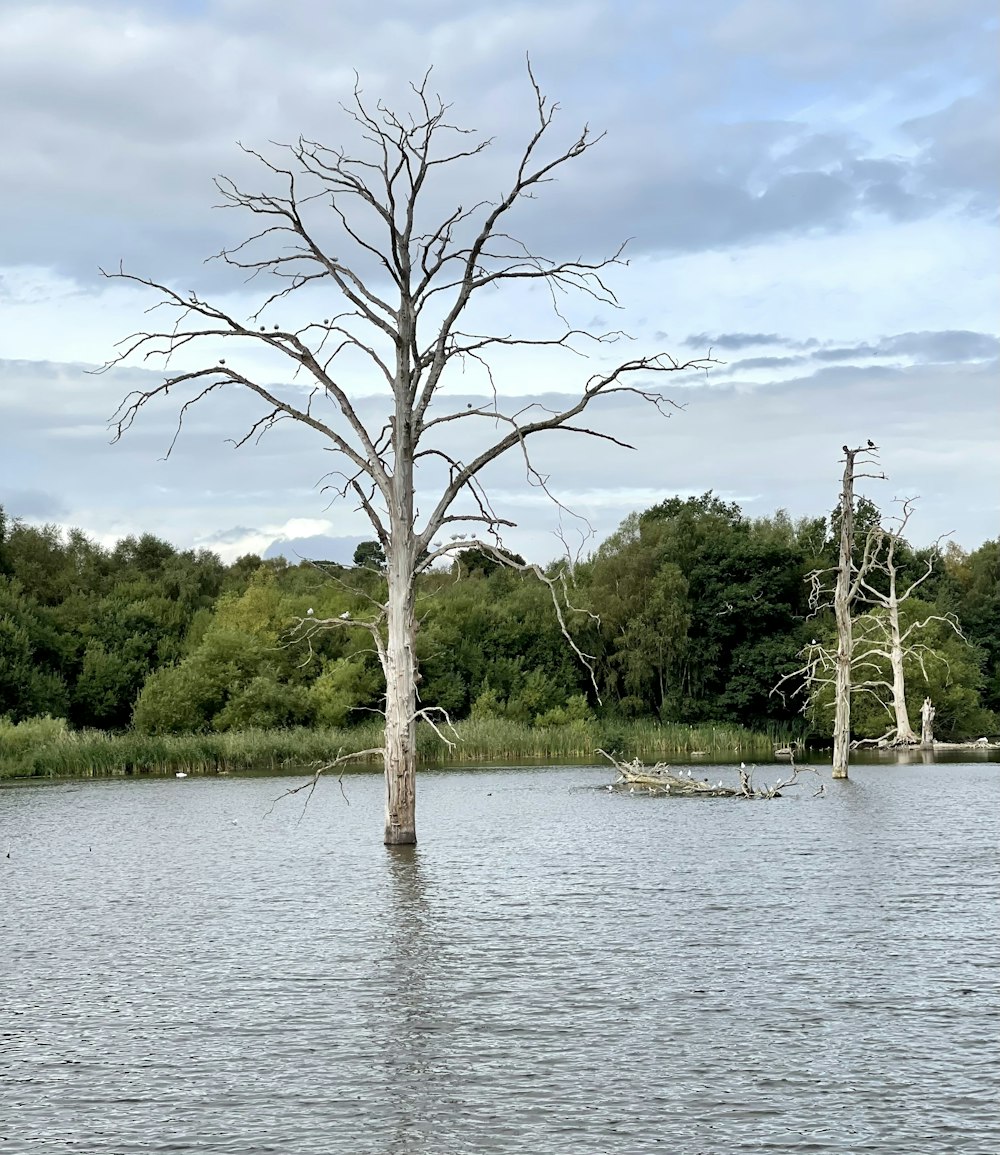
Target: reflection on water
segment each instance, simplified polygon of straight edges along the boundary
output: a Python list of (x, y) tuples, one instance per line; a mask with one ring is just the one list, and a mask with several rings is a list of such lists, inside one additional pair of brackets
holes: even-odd
[(264, 778), (74, 783), (0, 790), (0, 1152), (154, 1153), (171, 1152), (392, 1155), (665, 1151), (685, 1155), (762, 1151), (871, 1152), (911, 1155), (1000, 1151), (994, 1084), (1000, 1054), (999, 765), (969, 761), (943, 766), (858, 766), (850, 781), (767, 805), (607, 794), (605, 770), (441, 772), (422, 776), (420, 847), (381, 847), (381, 777), (351, 777), (346, 806), (334, 782), (317, 792), (300, 825), (298, 807), (281, 804), (266, 817), (277, 784)]
[(385, 982), (385, 1007), (376, 1046), (383, 1057), (386, 1086), (393, 1088), (387, 1104), (393, 1123), (389, 1151), (421, 1151), (434, 1139), (434, 1110), (447, 1088), (445, 1059), (436, 1043), (443, 1035), (444, 1018), (433, 979), (443, 949), (429, 908), (418, 846), (387, 847), (388, 900), (381, 937), (383, 945), (377, 965), (381, 967)]

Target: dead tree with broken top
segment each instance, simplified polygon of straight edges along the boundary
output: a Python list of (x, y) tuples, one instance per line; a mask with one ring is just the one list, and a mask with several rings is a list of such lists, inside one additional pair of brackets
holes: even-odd
[[(386, 557), (387, 600), (363, 620), (311, 621), (307, 628), (358, 628), (370, 631), (386, 680), (383, 754), (386, 790), (385, 843), (414, 844), (417, 719), (436, 720), (419, 704), (416, 650), (415, 582), (419, 573), (446, 556), (474, 547), (510, 562), (501, 534), (515, 522), (496, 513), (482, 479), (486, 468), (509, 451), (521, 455), (528, 482), (548, 491), (529, 451), (539, 433), (564, 432), (629, 447), (585, 419), (585, 410), (601, 397), (627, 392), (666, 414), (673, 405), (661, 390), (666, 374), (707, 366), (708, 359), (680, 361), (666, 354), (640, 355), (594, 372), (562, 408), (505, 404), (493, 383), (489, 354), (512, 347), (584, 351), (588, 343), (602, 350), (625, 334), (574, 328), (562, 315), (560, 298), (577, 294), (613, 308), (618, 302), (605, 274), (625, 262), (620, 249), (607, 258), (558, 260), (538, 254), (515, 237), (511, 218), (565, 167), (588, 153), (600, 138), (585, 128), (562, 144), (552, 142), (557, 107), (543, 95), (528, 67), (534, 121), (505, 186), (490, 198), (441, 210), (439, 196), (451, 200), (455, 172), (479, 157), (492, 143), (450, 123), (447, 106), (423, 82), (413, 87), (410, 111), (399, 114), (382, 102), (370, 106), (357, 86), (346, 112), (362, 141), (353, 153), (306, 139), (277, 148), (275, 160), (245, 149), (259, 163), (274, 191), (252, 194), (225, 177), (216, 181), (224, 206), (248, 214), (260, 224), (247, 240), (216, 255), (221, 261), (266, 285), (259, 308), (246, 320), (201, 297), (122, 270), (109, 275), (153, 291), (163, 325), (127, 337), (108, 367), (136, 360), (166, 369), (163, 383), (128, 395), (114, 419), (116, 437), (126, 433), (144, 407), (173, 391), (183, 397), (177, 431), (192, 406), (214, 392), (233, 388), (251, 394), (261, 405), (261, 415), (238, 441), (240, 446), (287, 419), (309, 428), (340, 461), (331, 489), (365, 513)], [(489, 292), (534, 283), (544, 288), (552, 304), (549, 334), (528, 336), (481, 329), (471, 307)], [(490, 393), (480, 405), (448, 403), (446, 388), (455, 370), (479, 366), (489, 382)], [(380, 418), (366, 423), (356, 402), (358, 384), (369, 394), (376, 385), (386, 401)], [(485, 431), (479, 448), (457, 450), (452, 432), (459, 423)], [(243, 352), (265, 352), (288, 371), (263, 373)], [(428, 476), (437, 468), (436, 490), (417, 495), (417, 470)], [(566, 607), (549, 578), (560, 615)]]
[(850, 720), (852, 665), (854, 650), (851, 609), (872, 562), (872, 539), (867, 538), (860, 564), (854, 564), (854, 483), (861, 477), (884, 477), (882, 473), (872, 474), (857, 466), (859, 455), (866, 464), (877, 460), (877, 448), (869, 438), (867, 446), (851, 449), (844, 444), (844, 468), (840, 501), (840, 540), (834, 599), (838, 644), (835, 675), (835, 705), (833, 763), (832, 777), (847, 779), (850, 747)]
[[(878, 447), (869, 439), (866, 445), (852, 449), (844, 444), (844, 466), (838, 512), (840, 525), (837, 567), (815, 570), (807, 576), (811, 584), (810, 605), (813, 614), (832, 606), (835, 615), (837, 645), (835, 653), (815, 640), (805, 650), (805, 665), (782, 678), (774, 690), (780, 692), (783, 685), (790, 682), (797, 683), (793, 694), (804, 693), (806, 700), (803, 708), (808, 707), (822, 687), (832, 685), (834, 693), (833, 760), (832, 776), (836, 779), (847, 779), (851, 738), (851, 710), (852, 676), (855, 653), (852, 609), (872, 565), (876, 539), (867, 533), (859, 560), (855, 561), (855, 482), (861, 478), (885, 479), (882, 472), (870, 472), (878, 463)], [(828, 582), (831, 572), (836, 576), (832, 594)]]
[[(889, 746), (934, 745), (927, 732), (935, 710), (927, 698), (922, 711), (922, 734), (918, 737), (910, 724), (907, 700), (907, 665), (918, 668), (927, 683), (929, 662), (947, 660), (933, 647), (921, 640), (921, 633), (934, 622), (946, 625), (965, 640), (955, 615), (931, 612), (904, 623), (900, 610), (932, 574), (940, 538), (925, 560), (923, 572), (901, 589), (903, 535), (913, 511), (913, 499), (903, 499), (901, 513), (884, 526), (880, 519), (866, 528), (862, 554), (853, 548), (849, 582), (841, 577), (848, 572), (841, 563), (837, 568), (837, 584), (831, 600), (824, 578), (831, 570), (817, 570), (809, 575), (813, 588), (809, 599), (814, 610), (847, 606), (847, 614), (837, 615), (836, 648), (814, 639), (804, 650), (805, 664), (781, 680), (776, 690), (789, 681), (796, 683), (793, 694), (803, 693), (804, 709), (832, 703), (835, 723), (835, 777), (846, 777), (846, 765), (836, 757), (855, 747), (867, 745)], [(870, 696), (894, 722), (880, 737), (850, 741), (851, 699), (860, 694)], [(840, 746), (836, 745), (837, 726), (842, 736)], [(853, 516), (847, 534), (855, 534)], [(869, 607), (859, 614), (854, 611), (859, 605)], [(844, 535), (842, 518), (841, 547)]]

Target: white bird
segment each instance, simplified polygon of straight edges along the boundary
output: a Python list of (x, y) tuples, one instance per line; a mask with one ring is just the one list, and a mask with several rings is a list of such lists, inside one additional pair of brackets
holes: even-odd
[(721, 788), (723, 785), (723, 784), (722, 780), (720, 780), (717, 785), (717, 788)]
[(341, 620), (349, 620), (351, 616), (350, 611), (345, 611), (339, 616)]
[(609, 792), (613, 792), (614, 787), (610, 784), (606, 786), (606, 790)]
[(180, 779), (181, 778), (186, 778), (187, 774), (183, 771), (179, 771), (175, 773), (175, 777)]
[(313, 616), (314, 614), (314, 609), (311, 607), (307, 609), (307, 616)]
[(741, 761), (740, 766), (741, 771), (742, 770), (746, 770), (746, 763)]

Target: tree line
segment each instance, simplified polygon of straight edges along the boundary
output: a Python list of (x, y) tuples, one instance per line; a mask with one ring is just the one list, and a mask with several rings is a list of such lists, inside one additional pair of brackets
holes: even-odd
[[(722, 720), (759, 730), (797, 722), (804, 736), (829, 738), (831, 703), (818, 695), (804, 718), (794, 695), (774, 688), (802, 665), (801, 654), (835, 635), (833, 611), (810, 609), (808, 573), (836, 564), (837, 516), (792, 520), (783, 512), (755, 519), (709, 492), (698, 498), (672, 497), (628, 518), (591, 556), (568, 573), (564, 561), (543, 568), (548, 579), (566, 579), (571, 609), (564, 618), (580, 658), (563, 634), (547, 583), (530, 573), (511, 570), (476, 548), (421, 576), (416, 595), (420, 703), (439, 717), (503, 717), (533, 726), (552, 726), (593, 715), (697, 724)], [(384, 706), (384, 677), (367, 631), (309, 628), (313, 623), (362, 617), (387, 597), (384, 563), (376, 543), (360, 547), (353, 566), (244, 556), (229, 566), (208, 550), (180, 550), (150, 534), (126, 538), (109, 550), (81, 533), (7, 519), (0, 506), (0, 714), (15, 722), (34, 716), (65, 718), (75, 727), (171, 733), (312, 725), (347, 726), (369, 720)], [(939, 738), (962, 738), (997, 732), (1000, 707), (1000, 543), (997, 538), (970, 552), (948, 544), (940, 554), (899, 541), (895, 561), (901, 582), (933, 571), (901, 609), (907, 621), (952, 616), (961, 632), (932, 621), (907, 669), (907, 699), (915, 717), (925, 695), (934, 699)], [(853, 707), (852, 734), (872, 738), (887, 730), (886, 706), (877, 694), (860, 694)], [(876, 524), (879, 512), (862, 497), (855, 512), (859, 528)]]

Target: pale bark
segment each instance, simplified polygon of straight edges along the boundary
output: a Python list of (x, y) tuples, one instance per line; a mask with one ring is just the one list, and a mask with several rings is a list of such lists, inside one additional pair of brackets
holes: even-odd
[(934, 748), (933, 725), (933, 720), (936, 712), (930, 697), (925, 697), (921, 710), (921, 738), (920, 743), (923, 748)]
[(629, 763), (602, 749), (594, 751), (606, 758), (618, 770), (619, 778), (609, 790), (618, 787), (631, 793), (663, 794), (681, 797), (721, 797), (751, 800), (781, 798), (783, 790), (796, 786), (801, 773), (817, 774), (815, 768), (795, 765), (794, 756), (790, 760), (790, 777), (778, 778), (772, 786), (757, 786), (752, 778), (755, 767), (748, 768), (742, 762), (739, 771), (739, 785), (735, 787), (726, 786), (721, 780), (713, 783), (705, 779), (695, 778), (690, 770), (686, 772), (663, 763), (645, 766), (637, 758)]
[(791, 696), (803, 695), (803, 711), (816, 704), (820, 691), (832, 687), (834, 695), (833, 756), (832, 777), (847, 779), (851, 737), (851, 701), (856, 644), (852, 608), (871, 566), (875, 537), (871, 532), (867, 535), (861, 560), (856, 564), (853, 557), (855, 529), (854, 484), (859, 477), (884, 478), (884, 474), (859, 471), (857, 457), (866, 465), (877, 459), (878, 448), (870, 440), (866, 446), (851, 449), (844, 444), (845, 462), (839, 506), (840, 532), (837, 567), (813, 571), (807, 578), (811, 584), (810, 605), (814, 613), (830, 608), (830, 589), (825, 580), (832, 570), (836, 575), (832, 598), (837, 634), (836, 651), (814, 639), (804, 650), (807, 660), (802, 667), (784, 676), (771, 693), (781, 693), (785, 684), (796, 683)]
[(853, 495), (855, 451), (845, 447), (845, 463), (841, 495), (841, 527), (838, 564), (834, 603), (838, 641), (835, 675), (835, 705), (833, 761), (832, 777), (836, 779), (847, 779), (850, 745), (851, 688), (853, 647), (851, 601), (854, 531), (854, 500)]
[(890, 693), (895, 726), (884, 738), (896, 745), (915, 745), (922, 741), (914, 731), (908, 714), (904, 660), (908, 657), (916, 657), (922, 666), (924, 648), (911, 637), (931, 621), (946, 622), (960, 634), (956, 622), (948, 615), (932, 615), (922, 622), (915, 622), (904, 630), (900, 623), (900, 608), (933, 573), (934, 551), (928, 558), (924, 572), (900, 593), (898, 586), (899, 566), (896, 559), (896, 551), (913, 511), (913, 499), (903, 499), (901, 514), (894, 518), (894, 529), (877, 528), (872, 535), (874, 544), (871, 569), (880, 571), (887, 577), (888, 591), (883, 592), (876, 588), (862, 575), (862, 599), (885, 609), (885, 627), (879, 627), (884, 636), (881, 645), (872, 645), (867, 652), (888, 660), (891, 672)]
[[(437, 202), (425, 192), (433, 183), (447, 197), (449, 185), (440, 167), (473, 160), (491, 144), (449, 124), (446, 104), (427, 92), (427, 80), (413, 87), (415, 110), (399, 116), (381, 102), (369, 109), (358, 88), (348, 113), (371, 150), (361, 157), (302, 138), (283, 149), (284, 165), (247, 149), (281, 191), (249, 194), (224, 177), (216, 181), (225, 205), (251, 213), (261, 227), (244, 242), (217, 255), (223, 262), (263, 281), (274, 278), (259, 310), (247, 321), (190, 293), (120, 270), (110, 275), (154, 291), (169, 317), (161, 329), (132, 333), (106, 368), (134, 359), (163, 366), (163, 384), (128, 395), (113, 420), (120, 438), (148, 402), (194, 387), (179, 409), (177, 433), (190, 407), (218, 389), (235, 387), (257, 396), (265, 411), (236, 445), (253, 440), (288, 418), (312, 429), (340, 462), (326, 477), (328, 494), (352, 501), (368, 518), (386, 557), (387, 602), (364, 620), (309, 620), (300, 636), (325, 628), (368, 629), (385, 675), (386, 843), (415, 842), (416, 722), (428, 713), (418, 708), (414, 605), (416, 576), (435, 560), (461, 548), (484, 548), (505, 559), (500, 533), (516, 523), (496, 514), (479, 475), (509, 449), (522, 455), (528, 480), (548, 494), (546, 479), (529, 458), (528, 441), (538, 433), (559, 430), (631, 447), (580, 417), (596, 398), (628, 392), (666, 413), (674, 404), (660, 392), (659, 375), (713, 364), (709, 357), (680, 362), (666, 353), (637, 357), (589, 377), (561, 410), (502, 403), (486, 358), (494, 348), (521, 346), (582, 352), (581, 343), (613, 343), (623, 335), (573, 329), (560, 311), (559, 298), (566, 292), (582, 293), (604, 308), (617, 308), (616, 295), (603, 278), (608, 268), (625, 265), (620, 250), (601, 260), (551, 260), (533, 253), (508, 231), (507, 214), (531, 201), (562, 166), (584, 155), (598, 141), (587, 128), (545, 157), (556, 107), (544, 97), (528, 68), (536, 119), (505, 190), (491, 199), (441, 212), (436, 226), (427, 218)], [(553, 303), (551, 335), (527, 337), (462, 329), (479, 289), (498, 290), (527, 281), (541, 281)], [(446, 370), (482, 366), (490, 391), (481, 404), (449, 407), (443, 393)], [(324, 320), (292, 325), (260, 324), (297, 310), (287, 299), (314, 286), (324, 288), (335, 305)], [(367, 425), (352, 400), (359, 385), (358, 364), (366, 365), (377, 387), (391, 394), (387, 416)], [(245, 348), (283, 358), (295, 386), (265, 383), (240, 368), (239, 354)], [(452, 423), (464, 419), (501, 431), (467, 461), (455, 456)], [(448, 473), (437, 492), (425, 495), (422, 517), (414, 501), (415, 465), (441, 464)], [(207, 358), (199, 367), (178, 373), (170, 368), (172, 356), (201, 348)], [(236, 362), (216, 357), (220, 340), (232, 343)], [(435, 540), (445, 527), (459, 529), (448, 546)], [(557, 599), (560, 627), (570, 636)], [(336, 249), (320, 241), (336, 235)], [(320, 209), (330, 215), (313, 224)]]
[(899, 601), (896, 595), (896, 575), (894, 567), (890, 577), (890, 594), (887, 600), (888, 619), (890, 634), (890, 660), (892, 672), (892, 700), (895, 718), (895, 741), (899, 744), (916, 744), (919, 740), (912, 728), (908, 714), (904, 668), (904, 653), (899, 620)]

